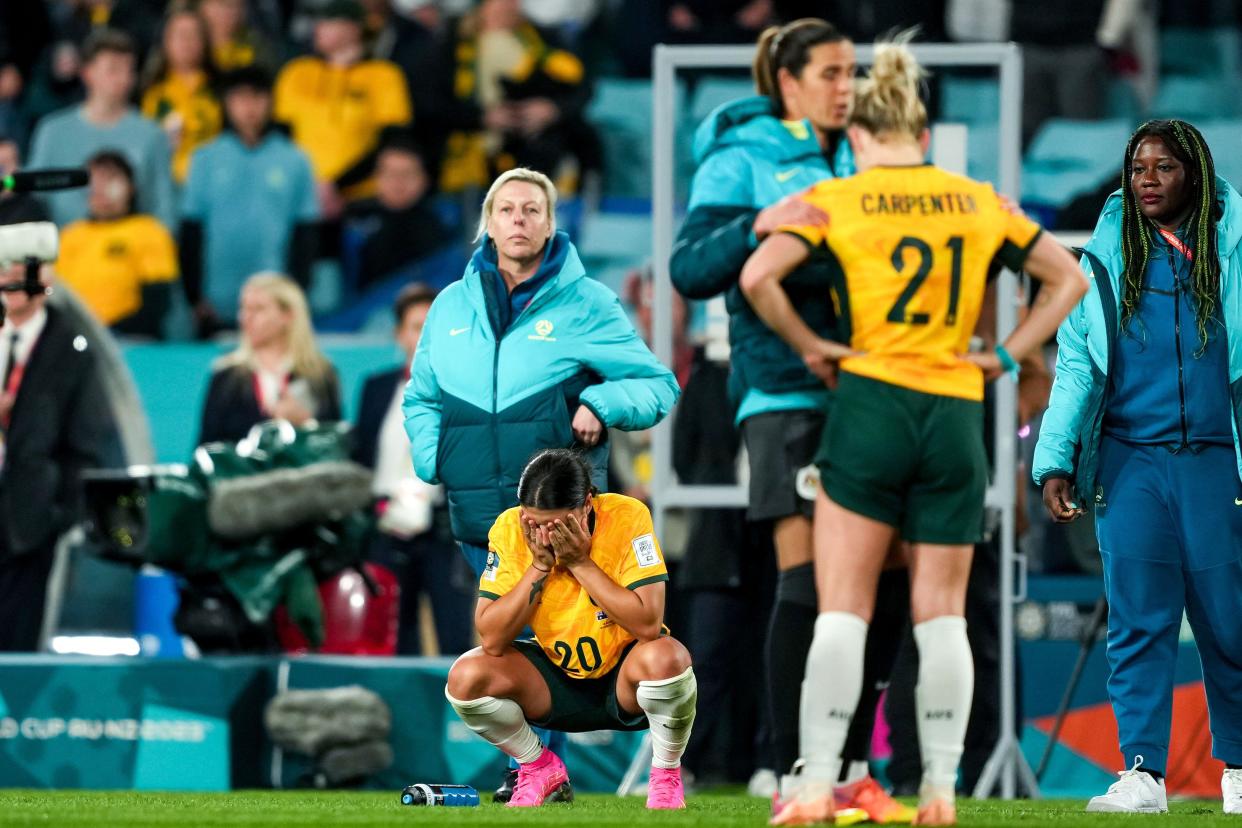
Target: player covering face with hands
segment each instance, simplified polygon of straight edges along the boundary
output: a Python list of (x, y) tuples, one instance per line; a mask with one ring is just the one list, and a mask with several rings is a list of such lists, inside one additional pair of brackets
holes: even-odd
[[(760, 316), (804, 357), (839, 364), (838, 392), (817, 458), (822, 482), (814, 520), (815, 562), (819, 611), (803, 684), (799, 735), (805, 773), (780, 800), (774, 824), (830, 823), (837, 816), (833, 787), (839, 776), (841, 752), (862, 687), (865, 646), (879, 579), (890, 549), (898, 538), (909, 548), (910, 608), (921, 665), (915, 694), (924, 771), (916, 824), (954, 824), (954, 793), (973, 692), (973, 663), (963, 615), (973, 547), (981, 534), (987, 472), (982, 430), (983, 384), (1043, 344), (1086, 291), (1086, 280), (1068, 252), (1038, 226), (1008, 209), (991, 187), (925, 165), (927, 115), (918, 93), (923, 71), (901, 41), (877, 44), (874, 66), (857, 87), (848, 133), (860, 174), (821, 183), (804, 196), (828, 215), (822, 224), (782, 227), (755, 251), (741, 274), (741, 288)], [(994, 258), (1013, 268), (1023, 266), (1045, 285), (1033, 310), (993, 354), (967, 354)], [(838, 273), (833, 291), (846, 345), (821, 338), (802, 321), (779, 284), (783, 278), (811, 256), (823, 256)]]
[[(552, 449), (540, 452), (527, 464), (518, 487), (519, 505), (501, 514), (490, 531), (488, 562), (481, 578), (475, 621), (482, 645), (460, 657), (450, 670), (445, 696), (465, 724), (519, 763), (518, 779), (509, 807), (539, 806), (569, 778), (563, 760), (542, 744), (530, 725), (568, 732), (650, 729), (653, 751), (647, 807), (654, 809), (685, 808), (679, 765), (694, 723), (697, 687), (688, 651), (663, 626), (667, 571), (646, 505), (629, 497), (594, 492), (587, 462), (574, 450)], [(527, 626), (534, 632), (534, 640), (517, 639)]]

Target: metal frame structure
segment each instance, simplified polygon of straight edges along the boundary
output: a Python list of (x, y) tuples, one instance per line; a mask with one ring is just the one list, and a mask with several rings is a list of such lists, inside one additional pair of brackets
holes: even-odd
[[(1025, 593), (1025, 560), (1016, 551), (1016, 385), (1003, 381), (996, 384), (995, 475), (987, 494), (987, 504), (1001, 515), (1000, 619), (1001, 719), (999, 740), (973, 792), (976, 797), (987, 797), (998, 791), (1002, 798), (1014, 798), (1019, 782), (1029, 796), (1039, 795), (1035, 777), (1020, 750), (1016, 731), (1013, 607), (1022, 598), (1015, 594), (1015, 568), (1021, 569), (1021, 593)], [(736, 69), (750, 67), (754, 46), (657, 46), (653, 55), (653, 257), (654, 281), (653, 326), (654, 353), (666, 364), (672, 365), (672, 287), (668, 267), (675, 233), (675, 204), (676, 72), (683, 69)], [(919, 62), (928, 67), (996, 67), (999, 72), (999, 191), (1018, 201), (1021, 167), (1022, 55), (1016, 43), (990, 44), (916, 44), (911, 47)], [(657, 531), (662, 529), (666, 509), (681, 507), (745, 507), (748, 494), (743, 486), (693, 486), (676, 483), (672, 467), (672, 423), (667, 419), (654, 430), (652, 496)], [(998, 286), (997, 335), (1002, 339), (1016, 326), (1017, 280), (1010, 275), (1001, 279)], [(857, 50), (859, 64), (870, 64), (874, 48), (860, 44)]]

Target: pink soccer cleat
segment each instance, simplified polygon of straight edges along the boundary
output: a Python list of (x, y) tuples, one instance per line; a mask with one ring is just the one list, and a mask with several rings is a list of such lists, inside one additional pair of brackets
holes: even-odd
[(646, 808), (651, 809), (670, 810), (686, 808), (683, 784), (679, 768), (673, 769), (658, 768), (653, 766), (650, 770), (647, 801)]
[(535, 761), (519, 765), (517, 781), (511, 798), (506, 807), (535, 807), (543, 804), (548, 797), (569, 780), (565, 765), (557, 755), (545, 747), (542, 753)]

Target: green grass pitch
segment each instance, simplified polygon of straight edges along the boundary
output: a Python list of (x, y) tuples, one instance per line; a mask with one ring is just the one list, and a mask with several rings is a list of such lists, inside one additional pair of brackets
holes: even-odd
[[(757, 828), (766, 824), (768, 804), (742, 795), (692, 795), (687, 812), (646, 813), (641, 798), (618, 799), (607, 795), (581, 795), (575, 803), (515, 812), (490, 803), (476, 808), (401, 807), (398, 792), (384, 793), (247, 791), (222, 794), (173, 794), (122, 792), (57, 792), (10, 790), (0, 792), (0, 825), (89, 826), (292, 826), (315, 825), (363, 826), (434, 825), (459, 826), (588, 826), (636, 828), (645, 825), (742, 826)], [(964, 800), (959, 803), (959, 823), (964, 826), (1054, 825), (1059, 827), (1108, 825), (1177, 827), (1226, 826), (1242, 828), (1242, 817), (1222, 815), (1219, 800), (1172, 803), (1169, 816), (1086, 815), (1081, 799), (1008, 802)]]

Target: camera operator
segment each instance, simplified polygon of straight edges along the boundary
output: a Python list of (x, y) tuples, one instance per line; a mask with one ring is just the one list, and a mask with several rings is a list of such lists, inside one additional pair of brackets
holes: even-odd
[[(32, 651), (38, 649), (48, 581), (58, 537), (75, 522), (79, 513), (81, 469), (98, 465), (107, 434), (108, 409), (96, 368), (96, 355), (90, 339), (67, 313), (47, 304), (46, 289), (50, 268), (42, 266), (42, 283), (28, 284), (26, 265), (19, 261), (0, 268), (0, 297), (5, 313), (0, 330), (0, 549), (0, 651)], [(17, 240), (5, 248), (21, 248), (21, 235), (9, 235), (4, 241)], [(2, 229), (9, 234), (21, 234), (21, 226)]]

